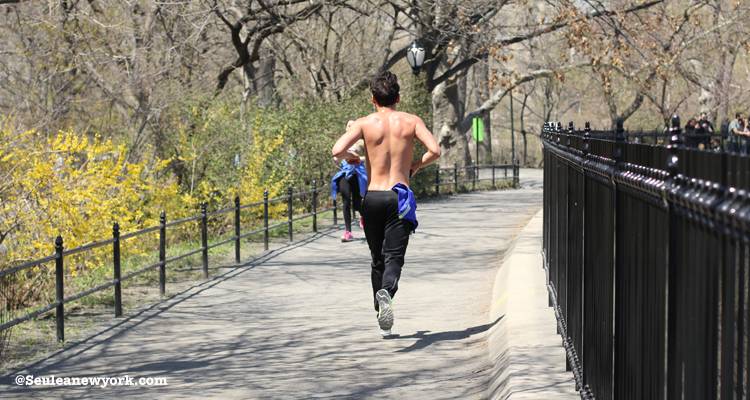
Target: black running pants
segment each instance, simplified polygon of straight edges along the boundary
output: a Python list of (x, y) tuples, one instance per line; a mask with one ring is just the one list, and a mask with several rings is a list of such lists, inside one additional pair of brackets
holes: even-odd
[(338, 190), (342, 197), (344, 221), (346, 231), (352, 231), (352, 223), (353, 211), (360, 211), (361, 199), (357, 175), (353, 174), (348, 179), (343, 176), (338, 180)]
[(378, 303), (375, 299), (375, 293), (381, 289), (386, 289), (392, 297), (396, 294), (410, 234), (412, 230), (412, 224), (398, 217), (398, 196), (393, 190), (386, 191), (368, 191), (363, 201), (361, 212), (364, 218), (364, 230), (372, 258), (371, 269), (371, 277), (375, 309), (378, 310)]

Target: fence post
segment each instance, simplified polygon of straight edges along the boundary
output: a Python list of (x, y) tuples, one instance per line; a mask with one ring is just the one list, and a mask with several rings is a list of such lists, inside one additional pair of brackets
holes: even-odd
[(624, 144), (626, 140), (624, 129), (624, 122), (622, 118), (617, 118), (616, 123), (615, 135), (616, 147), (614, 153), (614, 158), (617, 163), (621, 162), (624, 155)]
[(496, 168), (495, 164), (492, 164), (492, 188), (495, 189), (496, 189)]
[(436, 169), (435, 180), (435, 191), (436, 195), (439, 195), (440, 191), (440, 169), (439, 165)]
[(56, 302), (57, 303), (56, 310), (56, 328), (58, 341), (63, 342), (64, 340), (64, 291), (63, 282), (64, 274), (63, 251), (64, 249), (62, 236), (58, 235), (55, 241), (56, 262), (55, 263)]
[(201, 212), (201, 231), (202, 253), (203, 274), (204, 278), (208, 279), (208, 243), (207, 220), (207, 203), (203, 202), (200, 206)]
[(318, 198), (317, 185), (317, 181), (313, 179), (312, 184), (312, 206), (313, 228), (313, 232), (317, 233), (318, 232), (317, 225), (317, 206)]
[(263, 208), (264, 230), (264, 250), (268, 251), (269, 247), (269, 201), (268, 196), (269, 198), (269, 193), (267, 189), (263, 192)]
[(240, 199), (237, 195), (234, 200), (235, 206), (234, 224), (235, 226), (235, 260), (238, 265), (241, 259), (241, 242), (240, 237), (241, 233), (240, 218)]
[(113, 225), (113, 269), (114, 291), (114, 299), (115, 317), (120, 317), (122, 314), (121, 282), (121, 263), (120, 240), (120, 229), (119, 225), (116, 221)]
[(454, 193), (458, 193), (458, 167), (457, 163), (454, 163), (454, 169), (453, 173), (454, 181)]
[(159, 221), (160, 225), (159, 232), (159, 285), (160, 295), (165, 296), (166, 273), (166, 215), (165, 211), (161, 211)]
[(475, 164), (472, 169), (473, 169), (472, 184), (472, 191), (475, 191), (478, 178), (478, 166)]
[[(680, 194), (682, 186), (685, 182), (680, 172), (680, 162), (679, 155), (683, 137), (683, 133), (680, 127), (681, 123), (679, 115), (674, 114), (671, 119), (671, 125), (668, 130), (669, 136), (665, 141), (667, 145), (667, 162), (666, 168), (668, 173), (666, 181), (666, 189), (664, 195), (664, 200), (667, 206), (667, 219), (668, 223), (667, 236), (663, 241), (667, 258), (666, 273), (669, 274), (678, 269), (675, 258), (675, 252), (681, 247), (679, 241), (676, 237), (675, 229), (679, 228), (679, 223), (675, 221), (676, 206), (674, 202)], [(673, 307), (668, 303), (685, 304), (680, 300), (674, 300), (678, 297), (676, 288), (671, 287), (672, 278), (668, 277), (665, 281), (667, 297), (668, 307)], [(668, 347), (677, 342), (679, 333), (669, 326), (667, 333), (666, 343)], [(673, 376), (675, 372), (670, 370), (673, 361), (668, 359), (667, 364), (667, 382), (679, 379)], [(672, 394), (673, 389), (668, 389), (667, 395)], [(721, 381), (720, 375), (716, 380)], [(678, 268), (684, 268), (681, 264)], [(674, 312), (670, 308), (669, 312)]]
[(289, 186), (288, 191), (288, 231), (289, 241), (292, 242), (293, 240), (293, 188)]

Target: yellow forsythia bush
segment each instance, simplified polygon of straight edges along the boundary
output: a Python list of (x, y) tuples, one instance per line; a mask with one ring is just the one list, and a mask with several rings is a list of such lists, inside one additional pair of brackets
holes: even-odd
[[(166, 167), (165, 161), (150, 165), (145, 162), (131, 163), (126, 160), (126, 148), (98, 137), (83, 137), (72, 132), (63, 132), (49, 136), (33, 131), (14, 133), (6, 124), (0, 128), (0, 232), (2, 239), (0, 254), (0, 270), (34, 259), (42, 258), (54, 252), (54, 239), (58, 234), (63, 236), (66, 248), (70, 249), (86, 243), (111, 237), (113, 222), (118, 222), (123, 233), (158, 224), (159, 213), (163, 208), (173, 218), (196, 214), (198, 199), (180, 193), (177, 183), (157, 179), (157, 175)], [(74, 277), (86, 269), (111, 265), (111, 248), (107, 246), (97, 251), (85, 253), (66, 265), (68, 274)], [(129, 255), (153, 250), (153, 243), (128, 243)], [(12, 279), (21, 280), (26, 276), (30, 281), (37, 280), (35, 275), (48, 273), (52, 268), (40, 267)]]
[[(285, 195), (288, 171), (271, 161), (281, 159), (284, 132), (269, 135), (261, 130), (262, 121), (258, 119), (253, 130), (253, 139), (239, 183), (233, 188), (216, 188), (203, 180), (191, 194), (182, 190), (167, 170), (169, 160), (128, 162), (126, 147), (96, 136), (88, 137), (72, 132), (63, 132), (47, 135), (34, 131), (14, 132), (7, 123), (0, 122), (0, 270), (53, 254), (55, 236), (62, 235), (66, 249), (112, 237), (112, 224), (118, 221), (122, 234), (157, 225), (160, 211), (165, 210), (169, 221), (198, 214), (200, 202), (219, 192), (232, 196), (239, 195), (243, 204), (262, 201), (264, 189), (268, 189), (270, 198)], [(47, 265), (6, 277), (5, 290), (0, 301), (14, 308), (27, 306), (37, 300), (50, 300), (53, 268)], [(111, 269), (111, 245), (99, 249), (79, 254), (66, 260), (66, 274), (73, 279), (97, 268)], [(136, 238), (127, 241), (127, 257), (155, 252), (154, 240)], [(173, 244), (181, 240), (195, 240), (197, 229), (193, 223), (170, 229), (169, 242)], [(262, 214), (262, 206), (243, 212), (243, 226), (256, 225)], [(269, 211), (271, 218), (285, 213), (286, 206), (284, 202), (272, 204)]]
[[(244, 204), (254, 203), (262, 201), (264, 190), (268, 190), (269, 199), (285, 196), (288, 183), (288, 173), (286, 168), (272, 165), (271, 161), (280, 159), (279, 153), (284, 142), (284, 131), (271, 135), (262, 133), (263, 120), (259, 113), (255, 120), (252, 131), (253, 145), (241, 174), (241, 178), (236, 193)], [(277, 202), (269, 205), (269, 218), (279, 217), (286, 212), (286, 203)], [(257, 220), (262, 218), (262, 207), (255, 207), (246, 213), (248, 220)]]

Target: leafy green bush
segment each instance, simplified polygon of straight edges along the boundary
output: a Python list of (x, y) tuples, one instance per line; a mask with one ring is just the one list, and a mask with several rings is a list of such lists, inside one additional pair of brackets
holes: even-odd
[[(182, 175), (181, 183), (184, 189), (191, 192), (198, 190), (202, 193), (213, 193), (222, 198), (215, 201), (225, 203), (232, 201), (224, 193), (231, 193), (239, 185), (238, 180), (244, 179), (242, 170), (253, 163), (252, 157), (255, 140), (282, 137), (283, 143), (266, 162), (262, 171), (254, 171), (278, 179), (284, 179), (285, 183), (298, 188), (308, 187), (315, 178), (323, 185), (337, 169), (329, 153), (336, 139), (344, 132), (347, 121), (367, 115), (373, 111), (369, 91), (363, 90), (341, 100), (306, 99), (294, 101), (276, 108), (255, 107), (251, 101), (243, 117), (237, 98), (221, 97), (213, 100), (197, 99), (185, 102), (177, 116), (179, 122), (174, 124), (177, 128), (170, 136), (170, 146), (175, 149), (175, 172)], [(398, 108), (403, 111), (419, 114), (428, 124), (431, 119), (429, 115), (430, 106), (428, 93), (419, 87), (408, 84), (402, 92), (402, 102)]]

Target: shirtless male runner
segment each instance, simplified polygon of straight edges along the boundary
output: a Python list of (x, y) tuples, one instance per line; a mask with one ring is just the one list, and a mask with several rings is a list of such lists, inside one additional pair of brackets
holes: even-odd
[[(390, 335), (394, 318), (392, 300), (397, 290), (409, 237), (417, 227), (415, 197), (409, 186), (409, 178), (421, 168), (437, 160), (440, 155), (440, 147), (421, 119), (417, 116), (395, 110), (396, 104), (400, 101), (398, 80), (395, 74), (386, 71), (377, 75), (370, 84), (375, 112), (349, 124), (346, 133), (337, 141), (332, 150), (333, 156), (338, 159), (360, 159), (348, 150), (359, 139), (364, 139), (368, 180), (367, 191), (361, 205), (361, 214), (364, 218), (364, 231), (372, 257), (371, 276), (375, 308), (381, 333), (384, 337)], [(419, 159), (412, 161), (416, 139), (423, 143), (427, 150)]]

